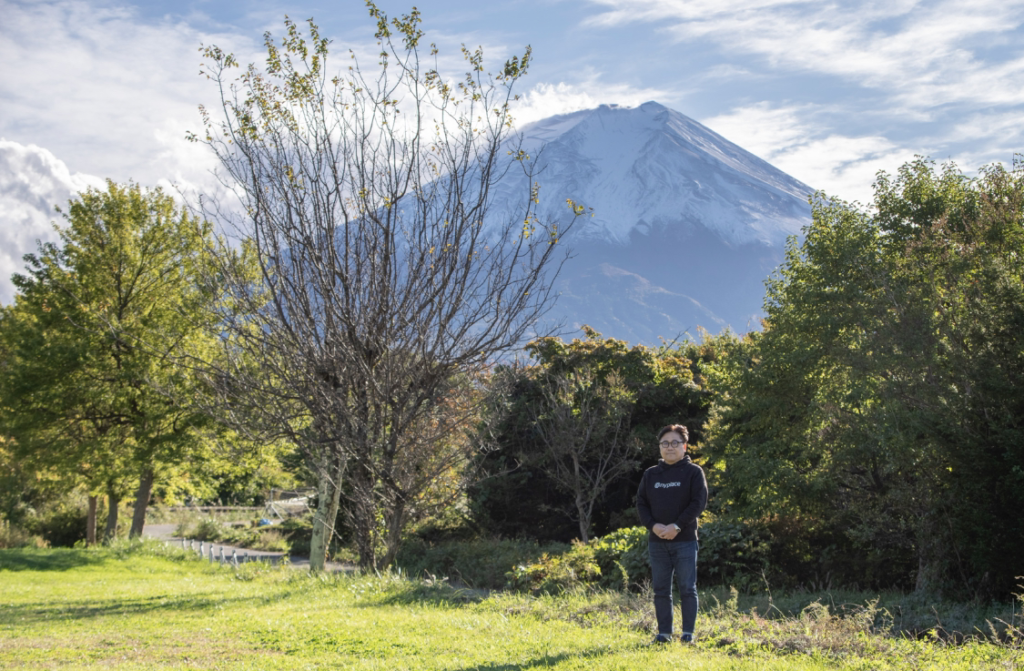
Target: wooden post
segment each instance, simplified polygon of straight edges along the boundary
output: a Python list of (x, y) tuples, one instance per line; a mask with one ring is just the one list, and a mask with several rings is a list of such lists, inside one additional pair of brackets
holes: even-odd
[(231, 559), (232, 565), (236, 568), (238, 567), (238, 563), (237, 550), (233, 549), (232, 552)]
[(225, 557), (224, 548), (225, 547), (221, 546), (220, 551), (219, 562), (222, 566), (225, 562)]
[(199, 554), (202, 558), (205, 554), (205, 541), (200, 541), (199, 550)]

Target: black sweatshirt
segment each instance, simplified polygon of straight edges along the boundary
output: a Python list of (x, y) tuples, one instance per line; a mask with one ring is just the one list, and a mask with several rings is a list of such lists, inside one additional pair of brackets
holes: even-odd
[(697, 518), (706, 508), (708, 493), (706, 480), (702, 469), (691, 461), (688, 454), (671, 466), (663, 461), (645, 471), (637, 492), (637, 508), (642, 524), (651, 530), (656, 523), (667, 525), (676, 524), (681, 529), (672, 541), (668, 541), (659, 537), (651, 531), (649, 535), (651, 542), (675, 542), (697, 540)]

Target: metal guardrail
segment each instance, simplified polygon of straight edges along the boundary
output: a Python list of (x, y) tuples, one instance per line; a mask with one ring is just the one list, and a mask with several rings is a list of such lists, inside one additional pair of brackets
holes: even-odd
[(245, 511), (260, 511), (264, 510), (264, 506), (196, 506), (182, 505), (180, 506), (161, 506), (159, 510), (176, 512), (187, 511), (212, 512)]
[(198, 547), (194, 539), (190, 540), (182, 538), (180, 542), (182, 550), (190, 550), (197, 553), (203, 558), (209, 557), (209, 563), (218, 563), (222, 566), (226, 564), (235, 567), (245, 563), (258, 561), (278, 565), (287, 558), (287, 554), (251, 554), (247, 551), (239, 553), (237, 548), (231, 548), (231, 555), (226, 555), (224, 546), (219, 546), (219, 557), (215, 551), (216, 544), (199, 541)]

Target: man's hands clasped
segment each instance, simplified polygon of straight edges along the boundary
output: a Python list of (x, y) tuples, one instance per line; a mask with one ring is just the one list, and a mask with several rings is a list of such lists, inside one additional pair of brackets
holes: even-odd
[(666, 525), (658, 523), (653, 526), (652, 531), (659, 537), (665, 540), (673, 540), (679, 532), (679, 528), (674, 525)]

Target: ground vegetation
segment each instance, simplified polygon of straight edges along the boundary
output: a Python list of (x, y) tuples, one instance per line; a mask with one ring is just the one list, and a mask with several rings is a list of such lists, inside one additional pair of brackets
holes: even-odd
[[(0, 662), (4, 667), (71, 668), (238, 668), (293, 669), (297, 667), (444, 669), (453, 667), (543, 666), (596, 669), (646, 668), (749, 669), (888, 669), (1007, 670), (1022, 663), (1019, 633), (996, 637), (984, 629), (956, 638), (938, 631), (918, 638), (901, 635), (891, 627), (901, 616), (890, 604), (848, 593), (805, 594), (789, 600), (745, 596), (730, 590), (702, 591), (697, 646), (649, 646), (654, 620), (649, 593), (575, 589), (548, 596), (467, 590), (442, 579), (409, 580), (394, 573), (319, 575), (256, 563), (224, 568), (166, 546), (121, 544), (99, 549), (0, 551), (0, 589), (5, 603), (0, 613)], [(930, 618), (948, 616), (941, 603)]]

